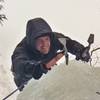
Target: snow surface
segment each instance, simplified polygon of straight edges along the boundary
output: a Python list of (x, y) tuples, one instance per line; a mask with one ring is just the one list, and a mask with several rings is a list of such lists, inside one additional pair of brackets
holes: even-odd
[(100, 94), (95, 93), (98, 92), (100, 92), (100, 67), (96, 68), (94, 67), (90, 67), (88, 64), (80, 62), (72, 61), (72, 63), (71, 61), (67, 67), (65, 64), (60, 64), (59, 66), (55, 66), (48, 74), (43, 76), (40, 80), (34, 80), (32, 79), (29, 83), (24, 89), (23, 92), (22, 92), (18, 95), (17, 100), (100, 100)]
[[(16, 87), (13, 80), (13, 76), (9, 68), (7, 67), (9, 66), (5, 66), (2, 58), (2, 54), (0, 57), (0, 100), (1, 100), (11, 93)], [(6, 100), (16, 100), (16, 96), (19, 94), (17, 93), (13, 95)]]

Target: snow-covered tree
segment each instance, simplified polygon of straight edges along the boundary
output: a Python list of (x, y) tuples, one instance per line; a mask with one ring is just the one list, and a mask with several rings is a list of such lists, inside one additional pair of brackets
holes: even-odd
[(4, 13), (3, 15), (1, 12), (2, 8), (3, 10), (3, 5), (1, 3), (5, 1), (4, 0), (0, 0), (0, 23), (1, 25), (4, 19), (7, 19)]

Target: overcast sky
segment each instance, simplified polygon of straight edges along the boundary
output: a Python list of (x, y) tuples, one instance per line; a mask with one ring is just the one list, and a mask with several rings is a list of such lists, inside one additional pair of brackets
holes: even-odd
[(60, 32), (67, 35), (73, 39), (77, 40), (84, 44), (85, 45), (87, 45), (87, 39), (90, 33), (94, 33), (95, 35), (95, 46), (99, 46), (100, 47), (100, 6), (100, 0), (5, 0), (4, 4), (3, 2), (4, 7), (3, 11), (6, 15), (8, 19), (9, 20), (5, 21), (3, 26), (0, 26), (0, 51), (4, 57), (5, 58), (6, 58), (7, 63), (10, 63), (10, 56), (18, 42), (25, 36), (25, 30), (26, 24), (29, 19), (37, 17), (41, 17), (45, 19), (50, 25), (53, 31)]

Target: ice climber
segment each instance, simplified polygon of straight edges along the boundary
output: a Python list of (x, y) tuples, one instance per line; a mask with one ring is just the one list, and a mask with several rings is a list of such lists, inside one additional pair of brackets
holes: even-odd
[(51, 28), (47, 22), (44, 19), (40, 18), (35, 18), (33, 19), (32, 19), (27, 22), (26, 31), (26, 35), (22, 40), (16, 47), (12, 55), (12, 66), (11, 70), (13, 73), (14, 77), (14, 81), (17, 86), (21, 92), (23, 90), (25, 83), (26, 85), (28, 81), (33, 78), (36, 80), (40, 79), (43, 74), (47, 74), (48, 71), (52, 69), (52, 68), (56, 63), (65, 53), (64, 48), (67, 48), (67, 51), (72, 54), (76, 56), (77, 60), (81, 60), (86, 61), (88, 62), (90, 58), (88, 54), (87, 57), (88, 55), (87, 59), (85, 56), (83, 59), (82, 55), (82, 51), (83, 52), (85, 48), (83, 45), (76, 41), (71, 39), (72, 38), (66, 37), (66, 43), (64, 46), (62, 42), (58, 39), (62, 37), (65, 36), (60, 34), (62, 33), (54, 32), (53, 32)]

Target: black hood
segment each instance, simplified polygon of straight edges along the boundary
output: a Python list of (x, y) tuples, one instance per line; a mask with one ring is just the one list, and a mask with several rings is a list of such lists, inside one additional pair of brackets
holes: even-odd
[(53, 31), (52, 33), (52, 30), (48, 24), (44, 19), (40, 18), (34, 18), (36, 19), (32, 19), (27, 22), (26, 33), (26, 37), (28, 46), (32, 49), (30, 50), (34, 50), (36, 53), (36, 49), (34, 45), (35, 45), (35, 40), (36, 38), (47, 34), (48, 35), (50, 36), (52, 44), (54, 44), (56, 40), (54, 33)]
[(33, 39), (37, 37), (45, 34), (46, 33), (52, 33), (52, 30), (48, 24), (44, 19), (40, 18), (34, 18), (36, 19), (32, 19), (28, 21), (26, 30), (26, 34), (27, 38), (31, 39), (30, 38), (32, 35), (32, 39)]

